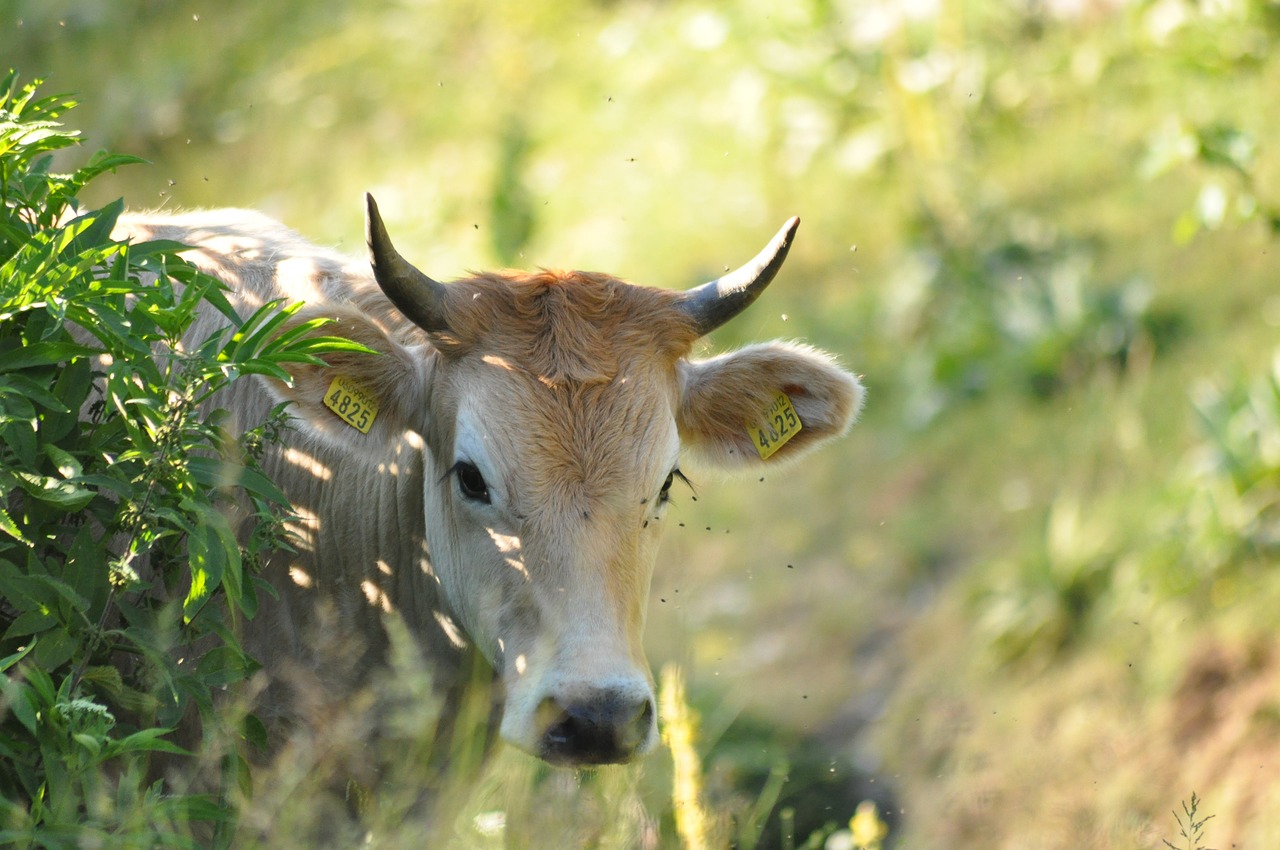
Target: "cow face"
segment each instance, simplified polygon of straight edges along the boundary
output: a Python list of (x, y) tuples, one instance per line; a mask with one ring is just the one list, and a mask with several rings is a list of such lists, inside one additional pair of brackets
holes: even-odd
[[(862, 401), (861, 386), (823, 354), (795, 344), (769, 343), (698, 362), (687, 357), (696, 339), (747, 306), (777, 272), (795, 229), (794, 220), (753, 263), (733, 275), (684, 293), (633, 286), (603, 275), (581, 273), (491, 274), (439, 285), (396, 254), (369, 199), (369, 236), (377, 282), (398, 311), (425, 332), (430, 345), (411, 346), (353, 320), (342, 331), (389, 356), (348, 360), (342, 368), (389, 400), (380, 426), (390, 440), (400, 428), (422, 434), (426, 444), (424, 481), (426, 540), (447, 613), (497, 670), (506, 692), (501, 736), (521, 748), (556, 764), (624, 762), (652, 748), (656, 736), (652, 679), (641, 647), (646, 603), (668, 499), (682, 477), (682, 457), (725, 469), (783, 462), (848, 429)], [(792, 438), (761, 452), (760, 442), (779, 397), (802, 425)], [(296, 388), (300, 406), (313, 391), (300, 379)]]
[[(425, 480), (428, 534), (435, 568), (450, 607), (500, 673), (507, 692), (501, 734), (508, 740), (553, 762), (588, 763), (624, 761), (653, 744), (653, 691), (641, 644), (646, 599), (670, 483), (677, 469), (679, 441), (675, 424), (674, 363), (625, 362), (614, 375), (559, 380), (494, 351), (488, 343), (440, 365), (434, 387), (439, 408), (453, 410), (451, 434), (434, 434), (431, 440), (440, 474)], [(548, 285), (577, 287), (572, 279)]]

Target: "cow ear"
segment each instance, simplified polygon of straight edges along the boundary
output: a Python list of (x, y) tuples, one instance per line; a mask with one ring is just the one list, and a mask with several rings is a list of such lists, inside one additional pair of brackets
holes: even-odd
[(861, 407), (865, 391), (856, 377), (837, 366), (829, 355), (807, 346), (776, 341), (749, 347), (702, 361), (682, 363), (683, 379), (677, 422), (683, 444), (698, 460), (722, 469), (744, 469), (793, 459), (849, 430)]
[[(305, 308), (292, 317), (290, 324), (299, 324), (322, 315), (334, 320), (316, 331), (316, 335), (344, 337), (378, 353), (335, 352), (322, 355), (325, 365), (289, 364), (287, 368), (294, 380), (291, 386), (271, 378), (262, 379), (276, 402), (286, 401), (300, 431), (350, 450), (378, 451), (410, 429), (419, 429), (431, 351), (428, 344), (406, 345), (394, 338), (382, 325), (355, 308), (329, 305), (322, 310)], [(326, 398), (332, 398), (341, 413), (325, 405)]]

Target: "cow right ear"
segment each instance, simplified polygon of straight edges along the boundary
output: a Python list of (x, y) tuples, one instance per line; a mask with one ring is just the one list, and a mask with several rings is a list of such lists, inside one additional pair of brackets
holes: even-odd
[(749, 470), (761, 465), (790, 461), (846, 432), (858, 416), (865, 392), (858, 378), (840, 368), (828, 354), (800, 344), (776, 341), (747, 347), (701, 361), (685, 361), (682, 365), (682, 393), (677, 419), (681, 440), (696, 460), (723, 470)]
[(321, 316), (332, 320), (316, 331), (316, 335), (342, 337), (371, 349), (375, 354), (360, 352), (332, 352), (320, 356), (326, 365), (288, 364), (286, 368), (293, 377), (292, 386), (271, 378), (261, 379), (276, 402), (286, 401), (300, 431), (351, 451), (379, 451), (409, 429), (418, 429), (430, 359), (430, 345), (404, 345), (358, 309), (328, 306), (321, 310), (303, 308), (289, 321), (292, 327)]

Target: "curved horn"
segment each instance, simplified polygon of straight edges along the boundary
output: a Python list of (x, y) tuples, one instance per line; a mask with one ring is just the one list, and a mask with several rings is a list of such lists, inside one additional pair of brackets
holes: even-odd
[(799, 217), (792, 217), (766, 247), (752, 260), (738, 269), (724, 276), (686, 291), (678, 304), (694, 320), (699, 336), (707, 334), (729, 321), (749, 306), (764, 290), (775, 277), (786, 257), (799, 224)]
[(427, 332), (440, 332), (448, 329), (444, 310), (445, 286), (422, 273), (399, 254), (390, 241), (373, 196), (366, 192), (367, 209), (366, 236), (370, 252), (370, 258), (376, 281), (384, 293), (404, 316)]

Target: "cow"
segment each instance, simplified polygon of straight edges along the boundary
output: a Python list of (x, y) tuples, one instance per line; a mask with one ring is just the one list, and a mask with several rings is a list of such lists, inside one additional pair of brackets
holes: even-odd
[[(752, 262), (720, 278), (684, 291), (632, 285), (605, 274), (577, 271), (496, 272), (440, 283), (411, 264), (394, 248), (372, 196), (366, 196), (368, 262), (313, 245), (263, 214), (240, 210), (126, 215), (116, 230), (122, 240), (174, 240), (190, 247), (183, 256), (230, 287), (228, 298), (244, 316), (273, 298), (306, 304), (293, 321), (328, 318), (323, 334), (343, 336), (378, 353), (329, 353), (324, 366), (295, 365), (291, 384), (260, 375), (234, 382), (215, 403), (231, 412), (230, 428), (251, 428), (284, 401), (294, 427), (261, 461), (293, 505), (293, 550), (273, 553), (263, 571), (278, 592), (245, 627), (244, 647), (262, 662), (270, 684), (262, 711), (269, 724), (307, 721), (289, 682), (305, 671), (330, 694), (354, 694), (386, 660), (391, 617), (411, 632), (449, 711), (475, 663), (491, 669), (499, 695), (499, 738), (554, 765), (579, 766), (629, 762), (655, 747), (655, 688), (642, 646), (647, 601), (667, 504), (687, 462), (717, 469), (746, 470), (786, 462), (847, 431), (861, 407), (864, 388), (826, 353), (792, 342), (773, 341), (702, 359), (690, 356), (697, 341), (747, 308), (778, 274), (799, 224), (793, 218)], [(191, 339), (202, 339), (226, 321), (211, 309), (191, 328)]]

